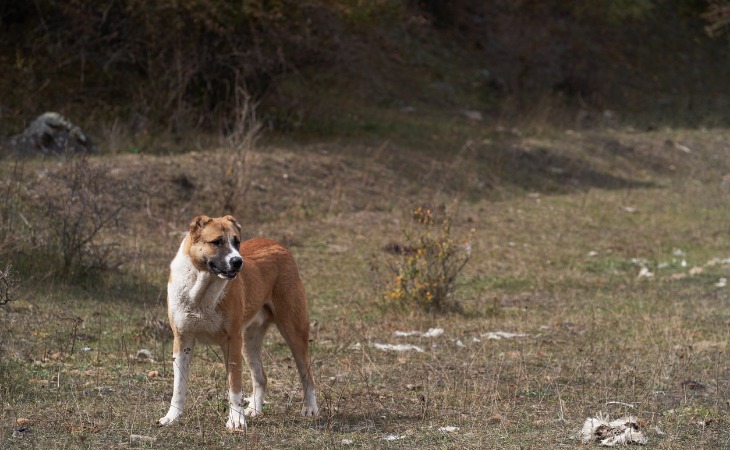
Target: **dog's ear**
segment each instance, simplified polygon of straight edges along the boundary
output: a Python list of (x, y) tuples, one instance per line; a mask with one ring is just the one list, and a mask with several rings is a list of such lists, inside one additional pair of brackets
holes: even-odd
[(237, 220), (237, 219), (230, 215), (228, 215), (223, 218), (232, 222), (236, 229), (237, 229), (239, 233), (242, 231), (242, 227), (238, 221)]
[(197, 216), (191, 221), (189, 230), (191, 235), (198, 233), (200, 229), (212, 220), (209, 216), (202, 215)]

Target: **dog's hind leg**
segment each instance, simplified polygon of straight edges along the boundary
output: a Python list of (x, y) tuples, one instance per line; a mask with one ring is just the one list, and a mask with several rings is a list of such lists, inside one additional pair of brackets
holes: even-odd
[(264, 336), (270, 323), (271, 316), (267, 307), (264, 307), (254, 318), (244, 332), (243, 349), (243, 354), (251, 374), (252, 386), (252, 393), (249, 399), (249, 403), (245, 410), (245, 415), (252, 417), (261, 414), (264, 402), (267, 380), (262, 364), (261, 357)]
[(318, 415), (318, 408), (316, 400), (314, 381), (311, 370), (308, 352), (309, 340), (309, 327), (308, 318), (306, 312), (306, 299), (303, 288), (292, 291), (287, 295), (295, 295), (300, 298), (286, 302), (290, 305), (303, 305), (304, 311), (296, 313), (292, 312), (285, 314), (281, 314), (275, 318), (275, 322), (280, 332), (286, 341), (294, 357), (304, 392), (304, 404), (300, 413), (305, 416), (314, 416)]

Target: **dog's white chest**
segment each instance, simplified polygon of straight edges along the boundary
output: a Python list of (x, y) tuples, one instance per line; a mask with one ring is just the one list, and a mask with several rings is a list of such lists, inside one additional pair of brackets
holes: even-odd
[(213, 276), (206, 272), (200, 272), (188, 261), (186, 256), (178, 254), (171, 264), (171, 279), (168, 285), (168, 301), (171, 314), (170, 318), (181, 333), (192, 333), (202, 340), (219, 332), (222, 328), (223, 318), (217, 307), (222, 299), (225, 291), (226, 281)]

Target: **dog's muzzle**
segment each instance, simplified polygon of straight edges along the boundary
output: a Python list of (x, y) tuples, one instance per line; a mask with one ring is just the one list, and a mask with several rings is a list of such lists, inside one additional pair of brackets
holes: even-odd
[(211, 261), (208, 262), (208, 266), (211, 271), (217, 275), (222, 278), (231, 280), (235, 278), (238, 274), (242, 267), (243, 261), (241, 257), (232, 257), (228, 262), (227, 267), (223, 268), (218, 267)]

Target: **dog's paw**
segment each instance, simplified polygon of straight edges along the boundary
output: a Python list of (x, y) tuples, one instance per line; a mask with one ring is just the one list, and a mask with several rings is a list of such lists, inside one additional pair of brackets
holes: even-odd
[(308, 405), (303, 406), (302, 410), (301, 411), (301, 415), (306, 417), (313, 416), (311, 417), (318, 416), (319, 411), (317, 405), (315, 404), (316, 405), (306, 406)]
[(168, 426), (177, 420), (180, 416), (180, 414), (174, 415), (175, 414), (172, 415), (168, 413), (169, 414), (157, 420), (157, 425), (161, 427), (164, 426)]
[(228, 420), (226, 424), (226, 428), (231, 431), (245, 431), (247, 426), (246, 425), (245, 416), (235, 411), (229, 414)]
[(261, 414), (263, 412), (252, 405), (250, 405), (245, 408), (244, 412), (245, 416), (250, 417), (255, 417)]
[(262, 397), (255, 399), (253, 395), (246, 398), (247, 405), (244, 411), (245, 416), (250, 417), (255, 417), (263, 413), (263, 405), (268, 402), (262, 400)]

